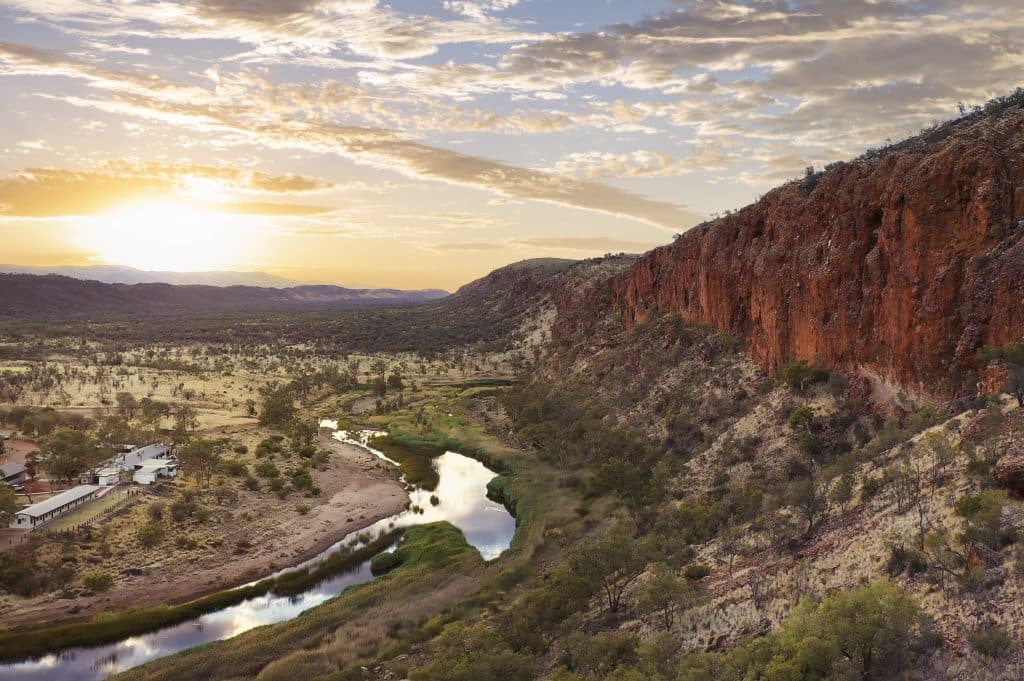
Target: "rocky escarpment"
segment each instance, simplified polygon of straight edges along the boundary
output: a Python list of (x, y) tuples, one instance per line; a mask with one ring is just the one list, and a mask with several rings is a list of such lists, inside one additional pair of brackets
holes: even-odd
[(964, 389), (978, 347), (1024, 338), (1024, 109), (1013, 107), (994, 113), (977, 114), (885, 153), (836, 166), (823, 174), (783, 186), (747, 208), (687, 232), (670, 245), (646, 254), (625, 274), (612, 280), (611, 306), (633, 325), (662, 310), (743, 337), (750, 355), (768, 371), (797, 358), (874, 378), (876, 386), (897, 388), (916, 395), (950, 396)]

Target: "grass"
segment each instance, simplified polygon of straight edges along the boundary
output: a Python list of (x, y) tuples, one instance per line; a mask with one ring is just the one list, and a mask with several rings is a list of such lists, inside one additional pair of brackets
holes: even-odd
[[(479, 554), (469, 546), (459, 531), (445, 522), (410, 528), (399, 550), (406, 556), (402, 566), (382, 578), (351, 588), (340, 596), (288, 622), (251, 631), (234, 638), (187, 651), (128, 671), (121, 679), (170, 680), (199, 677), (210, 681), (258, 676), (262, 679), (311, 678), (338, 668), (337, 659), (351, 660), (376, 648), (396, 630), (414, 628), (427, 614), (451, 605), (470, 588), (470, 574), (484, 566)], [(321, 648), (331, 649), (327, 655)]]
[(287, 596), (302, 592), (328, 577), (353, 569), (395, 543), (401, 535), (402, 530), (395, 530), (354, 551), (334, 554), (320, 563), (315, 569), (302, 569), (237, 589), (219, 592), (181, 605), (146, 608), (113, 615), (101, 615), (92, 621), (69, 624), (56, 627), (16, 630), (0, 633), (0, 661), (9, 662), (34, 658), (73, 647), (94, 646), (115, 642), (133, 636), (169, 627), (268, 593)]

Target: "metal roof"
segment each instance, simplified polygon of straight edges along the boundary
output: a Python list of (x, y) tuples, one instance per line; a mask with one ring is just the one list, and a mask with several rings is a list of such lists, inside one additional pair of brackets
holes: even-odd
[(18, 511), (18, 515), (24, 514), (33, 517), (40, 517), (60, 508), (65, 505), (79, 500), (96, 492), (100, 487), (89, 485), (80, 485), (46, 500), (32, 505)]
[(26, 466), (13, 462), (0, 465), (0, 472), (3, 478), (13, 477), (19, 475), (27, 470)]
[(104, 467), (115, 467), (124, 470), (130, 470), (142, 462), (147, 460), (156, 458), (163, 453), (165, 456), (170, 449), (167, 445), (161, 444), (153, 444), (142, 448), (136, 449), (130, 452), (116, 455), (104, 463)]

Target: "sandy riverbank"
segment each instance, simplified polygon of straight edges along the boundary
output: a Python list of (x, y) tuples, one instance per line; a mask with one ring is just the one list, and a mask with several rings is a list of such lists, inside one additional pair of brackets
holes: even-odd
[[(398, 472), (362, 448), (334, 440), (328, 431), (321, 431), (319, 446), (332, 452), (328, 470), (312, 472), (316, 483), (323, 491), (317, 499), (300, 499), (311, 508), (304, 516), (296, 511), (299, 498), (249, 508), (243, 502), (233, 509), (235, 519), (245, 515), (257, 516), (258, 520), (234, 528), (229, 523), (222, 528), (226, 541), (217, 549), (204, 548), (201, 552), (177, 550), (170, 541), (152, 552), (149, 564), (139, 565), (139, 555), (127, 556), (117, 565), (119, 573), (114, 588), (104, 594), (58, 598), (53, 596), (10, 603), (1, 616), (5, 625), (19, 626), (44, 622), (88, 619), (103, 611), (118, 611), (167, 603), (181, 603), (209, 593), (260, 578), (275, 571), (312, 558), (348, 534), (401, 511), (408, 504), (408, 496), (398, 480)], [(241, 554), (236, 549), (236, 543), (243, 535), (252, 547)]]

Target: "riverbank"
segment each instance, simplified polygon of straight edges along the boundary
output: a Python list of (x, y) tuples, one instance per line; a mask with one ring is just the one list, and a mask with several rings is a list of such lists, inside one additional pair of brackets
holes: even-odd
[[(102, 594), (83, 594), (64, 599), (54, 595), (36, 599), (10, 599), (4, 604), (3, 623), (10, 627), (24, 627), (89, 620), (99, 614), (167, 604), (178, 604), (254, 580), (313, 558), (349, 534), (397, 513), (407, 506), (409, 497), (398, 479), (398, 472), (363, 448), (334, 440), (328, 430), (319, 432), (319, 447), (331, 453), (327, 470), (310, 472), (322, 492), (318, 498), (265, 503), (249, 508), (251, 502), (241, 499), (217, 531), (226, 539), (217, 546), (205, 548), (199, 557), (193, 549), (158, 553), (160, 559), (140, 563), (138, 554), (110, 558), (108, 571), (119, 573), (113, 588)], [(242, 538), (248, 548), (243, 553), (239, 549)], [(295, 510), (300, 502), (306, 512)]]

